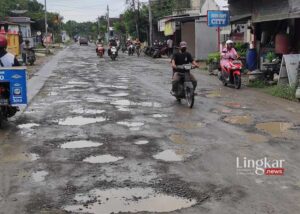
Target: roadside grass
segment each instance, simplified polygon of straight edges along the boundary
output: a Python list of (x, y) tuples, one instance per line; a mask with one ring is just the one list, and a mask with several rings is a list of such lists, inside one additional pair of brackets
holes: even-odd
[(295, 96), (296, 92), (296, 88), (295, 86), (283, 85), (282, 84), (269, 86), (264, 83), (264, 82), (260, 80), (256, 80), (254, 81), (249, 83), (248, 86), (248, 87), (252, 88), (256, 88), (261, 90), (263, 92), (273, 96), (278, 97), (289, 100), (294, 101), (298, 101)]

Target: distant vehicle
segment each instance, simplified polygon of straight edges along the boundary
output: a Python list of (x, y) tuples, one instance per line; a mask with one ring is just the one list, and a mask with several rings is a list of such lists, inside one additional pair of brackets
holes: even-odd
[(80, 46), (83, 45), (88, 45), (88, 39), (87, 38), (83, 38), (83, 37), (79, 39), (79, 42)]

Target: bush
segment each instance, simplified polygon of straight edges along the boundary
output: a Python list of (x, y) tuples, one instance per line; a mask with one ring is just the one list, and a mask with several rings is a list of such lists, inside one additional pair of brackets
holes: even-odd
[(212, 53), (208, 55), (208, 57), (207, 64), (211, 64), (216, 63), (216, 64), (220, 62), (220, 60), (221, 56), (219, 52), (214, 52), (216, 53)]
[(295, 98), (296, 92), (296, 87), (294, 86), (284, 85), (280, 84), (278, 85), (266, 88), (265, 91), (270, 94), (274, 96), (290, 100), (296, 100), (296, 96)]

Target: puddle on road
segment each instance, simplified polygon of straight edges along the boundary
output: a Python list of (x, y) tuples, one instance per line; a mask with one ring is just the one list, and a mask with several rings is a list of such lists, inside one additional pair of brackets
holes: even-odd
[(78, 108), (80, 109), (75, 109), (71, 111), (72, 113), (83, 114), (101, 114), (105, 112), (105, 110), (98, 110), (88, 109)]
[(119, 92), (121, 93), (111, 94), (108, 96), (112, 97), (125, 97), (129, 95), (128, 93), (124, 92)]
[(243, 106), (239, 103), (233, 102), (227, 102), (223, 104), (226, 106), (232, 108), (237, 108), (235, 109), (243, 108), (247, 108), (245, 107), (241, 107)]
[(53, 102), (56, 104), (62, 104), (69, 103), (82, 102), (81, 100), (60, 100), (58, 101)]
[(253, 121), (252, 117), (247, 115), (242, 115), (244, 116), (228, 116), (224, 118), (224, 121), (231, 124), (246, 125), (248, 125), (252, 123)]
[(23, 129), (30, 129), (35, 127), (39, 127), (41, 125), (34, 123), (29, 123), (25, 124), (22, 124), (17, 126), (18, 128)]
[(141, 127), (145, 125), (144, 124), (143, 122), (130, 122), (120, 121), (122, 122), (117, 122), (117, 124), (125, 126), (131, 128), (129, 129), (135, 131), (140, 130)]
[(213, 109), (212, 111), (213, 113), (222, 114), (228, 114), (232, 112), (232, 110), (230, 109)]
[(118, 161), (124, 159), (124, 157), (117, 157), (110, 155), (101, 155), (97, 156), (92, 156), (87, 158), (83, 160), (83, 162), (94, 163), (109, 163)]
[(141, 140), (137, 141), (133, 144), (138, 145), (145, 145), (149, 143), (149, 141), (147, 140)]
[(169, 139), (176, 144), (186, 144), (187, 143), (183, 136), (178, 134), (173, 134), (169, 136)]
[(106, 118), (102, 117), (88, 118), (80, 116), (76, 117), (69, 117), (63, 120), (59, 120), (58, 124), (60, 125), (69, 126), (78, 126), (90, 124), (101, 122), (107, 121), (106, 120)]
[(51, 92), (47, 94), (50, 96), (57, 96), (59, 94), (56, 92)]
[(34, 153), (31, 153), (29, 154), (30, 158), (31, 161), (35, 161), (39, 159), (41, 157), (39, 155)]
[(75, 81), (70, 81), (66, 84), (71, 85), (87, 85), (91, 83), (85, 82), (77, 81), (79, 82)]
[(264, 143), (268, 141), (268, 138), (262, 135), (251, 133), (252, 134), (248, 134), (247, 137), (249, 141), (257, 143)]
[(155, 118), (165, 118), (169, 116), (165, 114), (164, 114), (153, 114), (152, 117)]
[(121, 106), (135, 106), (150, 107), (159, 108), (163, 106), (160, 103), (156, 102), (133, 102), (129, 100), (119, 100), (111, 102), (112, 105)]
[(210, 98), (214, 98), (221, 97), (221, 92), (218, 90), (214, 90), (216, 91), (210, 91), (209, 93), (205, 94), (205, 97)]
[(41, 182), (45, 180), (45, 178), (49, 173), (46, 171), (38, 171), (33, 173), (32, 174), (32, 179), (36, 182)]
[(171, 162), (179, 161), (183, 161), (184, 159), (184, 157), (183, 156), (176, 153), (175, 151), (171, 150), (166, 150), (164, 151), (159, 153), (153, 156), (155, 159)]
[(88, 97), (86, 98), (87, 102), (94, 103), (103, 103), (107, 102), (107, 98), (103, 97)]
[(203, 128), (205, 125), (203, 123), (199, 122), (186, 122), (184, 123), (176, 123), (176, 127), (180, 129), (192, 129)]
[(292, 123), (284, 122), (267, 122), (265, 123), (261, 123), (256, 125), (256, 127), (257, 129), (267, 133), (271, 135), (273, 137), (279, 137), (288, 132), (294, 125)]
[(83, 148), (98, 147), (103, 145), (103, 143), (99, 143), (91, 141), (81, 140), (79, 141), (74, 141), (65, 143), (61, 145), (61, 148), (66, 149), (72, 149)]
[[(103, 214), (107, 214), (123, 212), (129, 213), (148, 212), (154, 213), (161, 212), (170, 212), (190, 207), (196, 204), (198, 202), (194, 199), (190, 199), (174, 196), (168, 195), (161, 193), (156, 193), (154, 189), (150, 188), (119, 188), (117, 189), (112, 189), (104, 190), (96, 189), (92, 190), (87, 194), (77, 194), (74, 199), (75, 200), (82, 204), (80, 205), (73, 205), (64, 207), (65, 211), (84, 213)], [(95, 202), (88, 203), (93, 200)], [(84, 206), (85, 203), (89, 206)]]

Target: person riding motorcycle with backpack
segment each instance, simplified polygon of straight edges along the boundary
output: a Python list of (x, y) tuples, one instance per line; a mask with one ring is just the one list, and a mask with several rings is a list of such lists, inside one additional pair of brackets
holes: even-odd
[(21, 66), (19, 62), (13, 54), (7, 52), (7, 40), (5, 36), (5, 35), (0, 34), (0, 67), (6, 67)]
[(108, 54), (110, 57), (111, 53), (111, 49), (112, 47), (116, 47), (117, 49), (117, 43), (115, 39), (113, 38), (109, 40), (109, 45)]
[[(177, 69), (177, 66), (186, 64), (190, 64), (190, 63), (194, 66), (199, 68), (199, 66), (193, 58), (191, 54), (188, 52), (187, 51), (187, 43), (184, 41), (183, 40), (180, 44), (180, 52), (177, 53), (173, 55), (172, 62), (173, 73), (172, 84), (172, 89), (171, 94), (176, 94), (177, 89), (181, 78), (180, 73), (181, 71)], [(197, 86), (197, 81), (193, 74), (190, 73), (191, 80), (193, 84), (195, 90)]]

